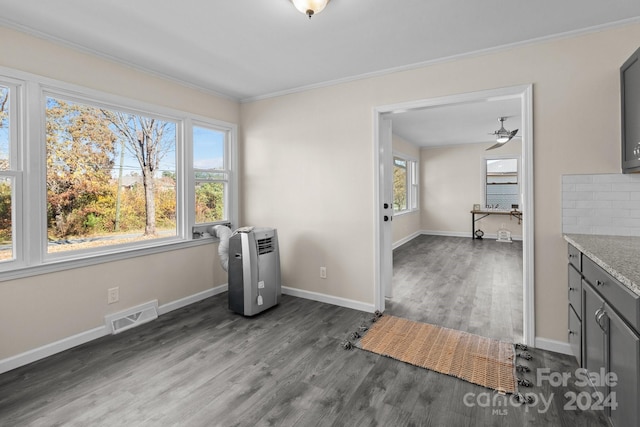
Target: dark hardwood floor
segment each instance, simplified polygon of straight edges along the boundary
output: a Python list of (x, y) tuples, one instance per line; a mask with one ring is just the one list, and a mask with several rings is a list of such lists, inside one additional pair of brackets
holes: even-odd
[(573, 426), (606, 425), (600, 412), (562, 409), (567, 402), (564, 393), (584, 391), (571, 382), (565, 387), (552, 387), (546, 382), (536, 385), (535, 368), (548, 367), (553, 372), (573, 372), (578, 366), (567, 356), (531, 349), (534, 359), (523, 362), (535, 370), (527, 374), (535, 386), (521, 391), (550, 400), (549, 407), (542, 403), (520, 405), (479, 386), (357, 349), (345, 350), (340, 346), (350, 332), (373, 315), (366, 313), (284, 295), (280, 305), (253, 318), (245, 318), (227, 310), (226, 293), (167, 314), (152, 322), (114, 336), (108, 336), (0, 375), (0, 426), (388, 426)]
[(425, 235), (421, 235), (394, 250), (393, 295), (385, 304), (388, 313), (414, 320), (425, 322), (501, 340), (518, 343), (523, 341), (523, 311), (522, 242), (503, 243), (488, 239), (474, 240), (469, 238)]

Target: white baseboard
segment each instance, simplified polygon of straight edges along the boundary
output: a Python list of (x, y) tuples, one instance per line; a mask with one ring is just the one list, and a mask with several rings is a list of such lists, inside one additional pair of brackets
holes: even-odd
[(344, 298), (332, 296), (330, 295), (283, 286), (282, 289), (282, 293), (288, 295), (320, 302), (357, 310), (372, 313), (375, 311), (375, 305)]
[(105, 325), (83, 332), (23, 353), (1, 360), (0, 361), (0, 374), (25, 365), (88, 342), (110, 334)]
[[(0, 360), (0, 374), (53, 355), (107, 335), (110, 333), (106, 325), (95, 328), (25, 352), (2, 360)], [(163, 305), (158, 307), (158, 314), (162, 315), (220, 293), (227, 291), (228, 285), (224, 284), (172, 302)]]
[(573, 355), (573, 353), (570, 344), (568, 343), (555, 340), (537, 337), (535, 339), (535, 347), (541, 349), (551, 351), (568, 355)]
[(418, 231), (397, 241), (392, 244), (392, 249), (396, 250), (395, 249), (410, 241), (419, 236), (423, 233), (419, 231)]
[(427, 235), (445, 236), (454, 237), (464, 237), (469, 238), (471, 237), (469, 232), (464, 232), (446, 231), (424, 230), (422, 230), (420, 234)]
[(158, 307), (158, 314), (161, 315), (168, 313), (175, 310), (197, 302), (207, 298), (228, 291), (228, 284), (224, 284), (219, 286), (206, 290), (190, 296), (185, 297), (175, 301), (162, 305)]
[[(462, 237), (469, 238), (471, 237), (469, 232), (440, 231), (428, 230), (422, 230), (420, 234), (427, 235), (445, 236), (454, 237)], [(485, 234), (483, 238), (496, 240), (499, 236), (496, 234)], [(518, 241), (522, 241), (522, 236), (516, 236), (512, 235), (512, 240)]]

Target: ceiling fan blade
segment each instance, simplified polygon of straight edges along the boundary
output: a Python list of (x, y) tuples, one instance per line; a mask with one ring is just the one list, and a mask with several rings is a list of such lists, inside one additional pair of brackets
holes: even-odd
[(486, 149), (486, 151), (498, 148), (502, 146), (507, 142), (509, 141), (504, 141), (506, 142), (501, 142), (497, 143), (490, 147)]

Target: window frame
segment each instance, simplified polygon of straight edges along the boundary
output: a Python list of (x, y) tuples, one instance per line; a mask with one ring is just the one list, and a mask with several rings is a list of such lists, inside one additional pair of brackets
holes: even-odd
[[(521, 170), (521, 156), (514, 154), (507, 154), (503, 155), (488, 155), (483, 157), (481, 186), (482, 186), (481, 194), (482, 196), (482, 208), (487, 210), (487, 162), (490, 160), (498, 160), (515, 159), (517, 163), (517, 189), (519, 209), (522, 209)], [(512, 209), (509, 207), (497, 209), (500, 210), (510, 210)]]
[[(392, 213), (396, 216), (419, 211), (420, 207), (419, 174), (419, 164), (417, 159), (400, 152), (394, 150), (393, 155), (393, 164), (395, 169), (395, 159), (397, 158), (406, 162), (406, 193), (407, 209), (395, 211)], [(394, 195), (394, 201), (395, 199), (395, 193)]]
[[(51, 79), (11, 69), (0, 67), (0, 85), (13, 84), (19, 87), (15, 100), (18, 121), (16, 140), (17, 147), (11, 154), (20, 169), (11, 173), (16, 175), (15, 205), (16, 219), (14, 225), (14, 260), (0, 263), (0, 281), (8, 280), (146, 255), (211, 243), (215, 238), (206, 234), (194, 234), (195, 208), (190, 208), (189, 197), (195, 197), (192, 148), (193, 126), (203, 126), (226, 131), (225, 160), (229, 173), (226, 209), (227, 223), (238, 224), (237, 149), (237, 124), (223, 121)], [(176, 235), (145, 241), (57, 253), (47, 253), (46, 194), (46, 101), (47, 95), (94, 106), (166, 120), (176, 123)]]
[(24, 104), (25, 82), (12, 76), (0, 75), (0, 85), (9, 89), (9, 169), (5, 171), (0, 171), (0, 177), (12, 179), (13, 185), (11, 198), (12, 234), (12, 258), (5, 261), (0, 262), (0, 271), (5, 269), (18, 267), (24, 264), (23, 250), (24, 246), (23, 217), (23, 170), (21, 146), (21, 142), (26, 132), (24, 127), (25, 119)]
[[(193, 155), (193, 144), (188, 154), (193, 158), (191, 163), (192, 169), (190, 173), (193, 178), (193, 196), (188, 199), (193, 211), (192, 222), (192, 232), (195, 234), (208, 233), (209, 228), (214, 225), (225, 224), (229, 224), (230, 220), (230, 211), (234, 211), (229, 207), (234, 201), (235, 197), (230, 193), (230, 183), (233, 178), (232, 168), (230, 161), (234, 158), (230, 158), (232, 149), (231, 145), (231, 134), (229, 129), (213, 123), (193, 120), (190, 129), (193, 133), (193, 129), (197, 127), (219, 132), (225, 133), (224, 144), (224, 148), (223, 168), (217, 171), (226, 175), (226, 179), (197, 179), (195, 176), (195, 171)], [(220, 182), (225, 186), (224, 197), (224, 219), (216, 221), (200, 223), (196, 222), (195, 207), (195, 191), (197, 184), (204, 182), (209, 182), (213, 183)], [(192, 145), (194, 140), (193, 135), (190, 140)]]

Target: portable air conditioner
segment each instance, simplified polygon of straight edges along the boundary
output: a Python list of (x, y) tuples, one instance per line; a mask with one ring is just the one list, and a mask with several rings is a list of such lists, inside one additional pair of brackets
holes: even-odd
[(229, 240), (228, 291), (229, 307), (232, 311), (247, 316), (252, 316), (278, 304), (281, 297), (280, 265), (277, 232), (274, 228), (261, 228), (245, 227), (236, 230)]

